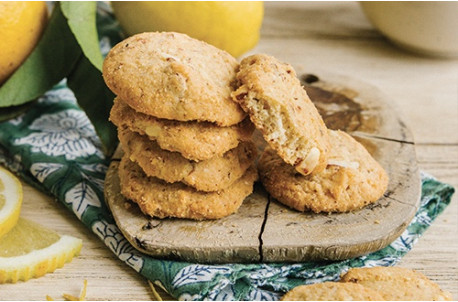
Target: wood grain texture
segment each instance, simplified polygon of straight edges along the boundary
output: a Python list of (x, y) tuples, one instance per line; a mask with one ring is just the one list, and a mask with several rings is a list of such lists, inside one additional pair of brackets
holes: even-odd
[(221, 219), (200, 221), (181, 219), (155, 219), (143, 214), (137, 205), (127, 200), (121, 195), (118, 174), (117, 176), (119, 162), (115, 161), (110, 164), (105, 183), (105, 196), (118, 226), (128, 240), (138, 249), (147, 254), (158, 257), (195, 262), (225, 263), (230, 262), (256, 262), (260, 261), (258, 238), (264, 219), (265, 210), (267, 203), (265, 195), (260, 187), (256, 186), (257, 193), (246, 198), (242, 205), (236, 213)]
[[(420, 179), (412, 136), (407, 127), (388, 104), (387, 97), (374, 87), (347, 77), (328, 75), (318, 72), (313, 75), (314, 82), (306, 87), (313, 102), (318, 106), (326, 124), (331, 129), (339, 129), (355, 135), (387, 172), (390, 179), (388, 189), (382, 198), (374, 204), (350, 213), (321, 214), (297, 212), (272, 201), (260, 185), (245, 201), (241, 208), (234, 214), (219, 220), (203, 221), (176, 219), (154, 219), (142, 214), (137, 205), (122, 198), (117, 171), (120, 150), (114, 157), (105, 181), (105, 196), (118, 226), (134, 247), (150, 255), (195, 262), (216, 263), (239, 262), (295, 262), (313, 260), (343, 260), (376, 251), (388, 245), (403, 232), (418, 209), (421, 188)], [(261, 153), (265, 144), (261, 137), (254, 136)]]
[[(314, 78), (314, 82), (305, 88), (319, 109), (328, 128), (344, 130), (353, 135), (366, 147), (371, 154), (386, 170), (390, 178), (388, 188), (383, 197), (375, 203), (358, 211), (330, 214), (298, 213), (274, 201), (269, 204), (268, 213), (262, 237), (262, 259), (267, 262), (286, 261), (293, 262), (313, 260), (342, 260), (366, 254), (380, 249), (388, 245), (404, 231), (417, 210), (420, 196), (420, 179), (412, 136), (406, 126), (389, 105), (386, 96), (374, 87), (347, 77), (337, 77), (316, 72)], [(339, 93), (333, 95), (322, 92), (313, 87), (322, 87)]]
[[(364, 16), (357, 2), (266, 2), (264, 21), (258, 46), (247, 54), (266, 53), (293, 64), (298, 70), (298, 74), (307, 73), (311, 70), (324, 70), (334, 74), (339, 73), (375, 85), (393, 100), (394, 108), (412, 131), (420, 170), (429, 173), (458, 189), (458, 60), (441, 60), (413, 55), (395, 47), (374, 30)], [(56, 299), (62, 299), (61, 293), (78, 294), (84, 279), (88, 280), (87, 298), (91, 300), (154, 300), (146, 280), (115, 257), (102, 242), (79, 222), (76, 217), (52, 198), (26, 185), (22, 216), (43, 224), (59, 232), (83, 238), (83, 247), (80, 256), (54, 273), (26, 282), (0, 285), (0, 300), (44, 300), (47, 293)], [(458, 194), (455, 193), (449, 206), (436, 220), (398, 265), (418, 270), (450, 292), (458, 300), (458, 242), (456, 238), (458, 230)]]
[(366, 254), (380, 249), (386, 246), (399, 236), (407, 226), (417, 210), (420, 193), (420, 181), (412, 145), (377, 139), (364, 139), (363, 144), (369, 143), (376, 146), (376, 152), (380, 155), (375, 157), (388, 172), (390, 179), (388, 190), (380, 200), (358, 211), (340, 214), (321, 214), (305, 213), (301, 215), (274, 201), (269, 204), (268, 216), (263, 235), (263, 260), (268, 261), (287, 261), (296, 262), (314, 260), (342, 260)]

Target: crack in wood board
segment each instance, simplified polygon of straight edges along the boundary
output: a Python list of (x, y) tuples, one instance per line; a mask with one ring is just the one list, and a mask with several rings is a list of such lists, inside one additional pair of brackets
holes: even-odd
[(373, 135), (369, 133), (367, 133), (355, 131), (356, 132), (348, 132), (353, 136), (365, 138), (369, 138), (382, 140), (400, 143), (402, 144), (406, 144), (415, 145), (415, 142), (407, 140), (403, 140), (392, 138), (379, 136), (377, 135)]
[[(119, 180), (116, 179), (118, 162), (113, 161), (107, 174), (106, 195), (118, 226), (130, 242), (135, 246), (136, 242), (133, 238), (138, 238), (146, 249), (142, 251), (154, 256), (204, 263), (251, 262), (288, 262), (326, 259), (339, 260), (348, 257), (353, 257), (376, 250), (390, 243), (408, 224), (413, 216), (420, 197), (420, 180), (413, 141), (410, 131), (391, 108), (385, 104), (386, 98), (369, 85), (355, 84), (347, 79), (343, 81), (347, 86), (336, 81), (332, 84), (345, 93), (357, 93), (354, 102), (363, 102), (361, 108), (379, 108), (378, 111), (370, 109), (362, 112), (370, 115), (370, 119), (358, 118), (359, 122), (363, 123), (368, 120), (373, 123), (364, 128), (375, 130), (369, 133), (362, 131), (361, 125), (357, 125), (359, 139), (388, 172), (391, 178), (387, 195), (383, 197), (373, 206), (349, 213), (322, 215), (297, 212), (281, 205), (268, 195), (259, 183), (255, 185), (254, 193), (246, 199), (237, 213), (216, 221), (194, 221), (174, 219), (157, 220), (144, 216), (135, 205), (127, 209), (123, 206), (126, 202), (119, 193)], [(157, 227), (141, 229), (150, 220), (163, 222)], [(263, 150), (263, 139), (255, 132), (255, 143)], [(317, 72), (317, 79), (333, 79)], [(404, 203), (392, 202), (392, 199), (405, 201)], [(380, 128), (370, 128), (376, 124)], [(330, 109), (335, 109), (331, 104)]]
[(270, 205), (272, 201), (272, 198), (270, 194), (268, 192), (267, 194), (267, 202), (264, 215), (264, 219), (262, 223), (258, 239), (259, 239), (259, 254), (260, 262), (262, 262), (264, 261), (263, 252), (263, 241), (262, 237), (264, 232), (265, 225), (267, 221), (268, 217), (268, 213)]

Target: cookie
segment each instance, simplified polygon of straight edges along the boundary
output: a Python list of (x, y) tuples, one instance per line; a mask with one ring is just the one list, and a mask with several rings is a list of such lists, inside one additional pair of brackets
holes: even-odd
[(103, 68), (103, 76), (107, 86), (130, 106), (138, 111), (158, 118), (185, 121), (193, 120), (214, 122), (220, 126), (228, 126), (237, 124), (245, 118), (245, 114), (238, 104), (231, 100), (231, 83), (234, 79), (238, 63), (231, 55), (204, 42), (193, 39), (184, 34), (169, 32), (151, 32), (134, 35), (124, 40), (111, 49), (104, 61)]
[(341, 282), (350, 282), (355, 284), (359, 284), (377, 291), (381, 294), (384, 300), (418, 300), (428, 301), (445, 300), (452, 300), (452, 295), (448, 292), (442, 291), (438, 285), (419, 272), (405, 268), (397, 267), (373, 267), (371, 268), (354, 268), (349, 270), (346, 274), (341, 277)]
[(319, 113), (298, 80), (292, 66), (280, 62), (271, 56), (259, 54), (250, 56), (242, 60), (236, 78), (239, 87), (232, 94), (233, 100), (239, 103), (244, 110), (249, 114), (251, 120), (262, 133), (266, 141), (279, 155), (287, 163), (294, 166), (299, 173), (307, 175), (313, 172), (320, 172), (326, 167), (329, 148), (329, 141), (326, 127)]
[(235, 148), (226, 152), (224, 155), (215, 157), (204, 161), (196, 162), (187, 159), (183, 157), (177, 152), (170, 152), (161, 149), (156, 142), (152, 141), (146, 136), (131, 131), (127, 129), (118, 129), (118, 135), (124, 151), (130, 159), (138, 164), (147, 175), (159, 178), (169, 183), (182, 182), (200, 191), (218, 191), (226, 188), (232, 184), (244, 174), (254, 161), (256, 156), (256, 146), (251, 142), (245, 142), (241, 143)]
[(291, 166), (285, 163), (272, 148), (267, 147), (260, 159), (258, 165), (261, 181), (268, 192), (280, 202), (299, 211), (305, 211), (310, 210), (317, 213), (322, 212), (346, 212), (359, 209), (370, 203), (374, 202), (382, 196), (388, 186), (388, 177), (385, 171), (372, 157), (362, 145), (345, 132), (328, 130), (331, 144), (329, 156), (329, 163), (324, 171), (304, 176), (300, 174)]
[(284, 301), (378, 301), (383, 300), (382, 296), (377, 292), (369, 288), (367, 288), (358, 284), (350, 283), (326, 282), (316, 284), (297, 286), (284, 295), (281, 300)]
[(148, 135), (151, 140), (155, 140), (162, 149), (181, 153), (183, 157), (195, 161), (206, 160), (216, 156), (221, 156), (226, 152), (236, 147), (240, 141), (250, 141), (255, 128), (248, 118), (236, 125), (228, 127), (220, 127), (212, 123), (206, 122), (182, 122), (170, 120), (160, 119), (137, 112), (120, 99), (116, 98), (110, 113), (110, 119), (114, 124), (120, 128), (127, 128), (138, 133)]
[(138, 204), (143, 213), (155, 217), (161, 218), (172, 217), (193, 219), (198, 220), (222, 218), (236, 212), (246, 197), (252, 193), (254, 181), (257, 179), (257, 172), (254, 166), (250, 167), (241, 178), (226, 189), (216, 192), (206, 192), (198, 191), (193, 188), (180, 183), (169, 184), (157, 178), (146, 176), (140, 167), (135, 163), (129, 160), (127, 156), (123, 156), (118, 169), (122, 195), (127, 198)]

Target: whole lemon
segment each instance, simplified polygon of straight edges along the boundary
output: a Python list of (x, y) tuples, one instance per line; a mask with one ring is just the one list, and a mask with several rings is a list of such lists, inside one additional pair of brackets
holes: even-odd
[(0, 85), (18, 68), (31, 52), (39, 40), (48, 20), (48, 13), (46, 3), (43, 1), (32, 2), (12, 1), (0, 1)]
[(178, 2), (174, 1), (147, 2), (141, 1), (112, 1), (112, 6), (115, 14), (121, 26), (128, 35), (144, 32), (157, 31), (171, 31), (184, 33), (192, 37), (206, 42), (226, 51), (236, 57), (253, 48), (258, 43), (264, 10), (262, 1), (251, 2), (201, 1)]

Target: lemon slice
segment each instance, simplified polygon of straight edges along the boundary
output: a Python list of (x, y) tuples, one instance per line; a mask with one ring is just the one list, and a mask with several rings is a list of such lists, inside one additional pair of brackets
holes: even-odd
[(14, 228), (0, 239), (0, 284), (5, 283), (14, 283), (20, 280), (24, 281), (41, 276), (63, 266), (66, 262), (70, 262), (75, 255), (79, 254), (82, 246), (82, 240), (77, 238), (65, 235), (61, 236), (55, 232), (35, 223), (20, 217)]
[(18, 220), (20, 212), (23, 197), (22, 189), (22, 185), (18, 179), (11, 173), (4, 168), (0, 167), (0, 238), (14, 227)]

